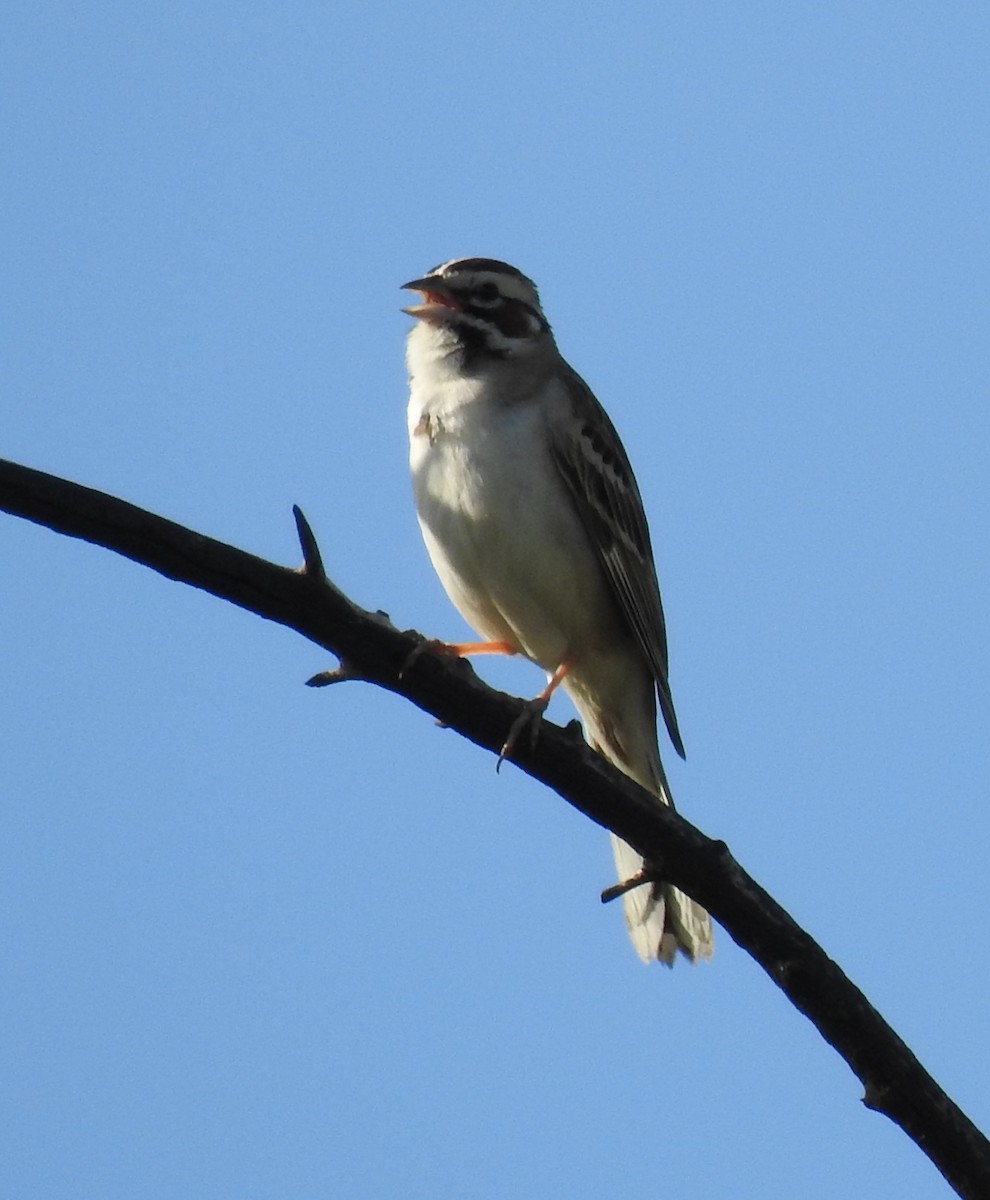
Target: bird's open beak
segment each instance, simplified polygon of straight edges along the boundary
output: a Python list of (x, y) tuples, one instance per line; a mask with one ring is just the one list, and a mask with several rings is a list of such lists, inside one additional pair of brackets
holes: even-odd
[(405, 307), (402, 311), (421, 320), (436, 323), (443, 320), (444, 310), (460, 311), (460, 304), (454, 300), (444, 282), (433, 275), (401, 284), (402, 290), (411, 290), (422, 294), (424, 303)]

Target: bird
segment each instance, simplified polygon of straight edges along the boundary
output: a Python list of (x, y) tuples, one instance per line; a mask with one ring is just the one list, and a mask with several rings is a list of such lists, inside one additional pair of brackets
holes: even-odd
[[(402, 310), (416, 319), (407, 336), (409, 459), (416, 513), (430, 559), (448, 597), (483, 641), (436, 645), (456, 654), (495, 653), (520, 655), (543, 668), (549, 682), (532, 707), (540, 712), (558, 686), (572, 699), (589, 745), (666, 806), (673, 803), (657, 740), (657, 702), (675, 752), (685, 754), (669, 686), (665, 622), (647, 520), (629, 458), (608, 415), (586, 383), (561, 355), (533, 282), (517, 268), (497, 259), (471, 257), (448, 260), (402, 286), (422, 299)], [(672, 965), (679, 953), (693, 962), (712, 957), (713, 937), (709, 913), (679, 889), (650, 877), (622, 893), (627, 930), (640, 959)], [(612, 846), (620, 884), (632, 884), (643, 869), (643, 858), (613, 833)]]

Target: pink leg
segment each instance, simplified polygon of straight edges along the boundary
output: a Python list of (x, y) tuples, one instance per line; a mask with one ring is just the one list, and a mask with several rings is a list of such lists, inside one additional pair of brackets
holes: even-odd
[(502, 641), (459, 643), (448, 643), (431, 638), (426, 644), (427, 648), (437, 653), (460, 657), (466, 657), (486, 654), (499, 655), (514, 655), (519, 652), (512, 644)]

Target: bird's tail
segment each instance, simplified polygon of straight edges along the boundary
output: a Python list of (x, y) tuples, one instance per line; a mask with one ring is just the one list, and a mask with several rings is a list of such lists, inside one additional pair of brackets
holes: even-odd
[[(713, 950), (713, 936), (708, 912), (675, 886), (662, 883), (645, 883), (624, 893), (622, 898), (627, 929), (631, 940), (640, 958), (647, 963), (655, 959), (671, 967), (679, 950), (692, 961), (711, 958)], [(643, 868), (643, 859), (632, 848), (613, 833), (611, 839), (614, 858), (620, 883), (634, 878)]]
[[(622, 898), (627, 928), (635, 949), (644, 963), (655, 959), (671, 967), (679, 951), (691, 961), (711, 958), (713, 951), (713, 935), (710, 917), (706, 910), (678, 888), (664, 883), (648, 882), (626, 891)], [(607, 718), (597, 705), (589, 705), (584, 697), (574, 696), (588, 743), (628, 776), (655, 795), (665, 804), (672, 805), (672, 799), (657, 749), (655, 724), (628, 714), (630, 719), (619, 721)], [(612, 833), (612, 846), (619, 882), (631, 881), (642, 869), (645, 862), (633, 848)]]

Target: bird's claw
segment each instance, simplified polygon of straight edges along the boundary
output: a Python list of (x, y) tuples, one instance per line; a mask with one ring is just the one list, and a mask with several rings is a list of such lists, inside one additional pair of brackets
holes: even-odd
[(436, 650), (436, 643), (431, 639), (424, 638), (416, 645), (406, 658), (401, 667), (397, 676), (401, 680), (409, 669), (410, 669), (426, 650)]
[(428, 651), (449, 658), (461, 658), (461, 647), (456, 644), (447, 643), (439, 639), (429, 638), (423, 638), (413, 649), (403, 663), (400, 669), (398, 677), (401, 680), (405, 674), (414, 664), (423, 653)]
[(532, 750), (535, 746), (542, 717), (549, 703), (549, 697), (541, 695), (526, 703), (518, 717), (512, 723), (505, 742), (500, 751), (496, 771), (500, 769), (502, 763), (512, 755), (522, 734), (529, 728), (529, 749)]

